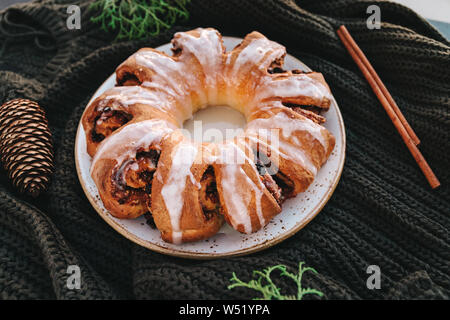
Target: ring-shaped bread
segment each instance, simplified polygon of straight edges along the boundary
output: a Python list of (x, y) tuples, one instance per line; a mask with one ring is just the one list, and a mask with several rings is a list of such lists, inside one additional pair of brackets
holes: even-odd
[[(116, 70), (117, 86), (105, 92), (91, 103), (83, 115), (82, 122), (86, 135), (88, 153), (92, 156), (91, 174), (106, 209), (117, 218), (135, 218), (150, 211), (164, 241), (179, 243), (205, 239), (217, 233), (224, 220), (239, 232), (250, 233), (261, 229), (278, 213), (284, 200), (306, 190), (335, 147), (335, 138), (322, 125), (325, 119), (320, 113), (329, 109), (331, 98), (329, 87), (320, 73), (283, 70), (286, 51), (283, 46), (268, 39), (258, 32), (249, 33), (242, 42), (229, 52), (225, 50), (220, 33), (213, 29), (199, 28), (191, 31), (176, 33), (173, 40), (173, 56), (148, 48), (143, 48), (128, 58)], [(218, 144), (198, 143), (186, 138), (180, 131), (184, 122), (197, 111), (211, 105), (229, 105), (244, 114), (247, 122), (244, 134)]]

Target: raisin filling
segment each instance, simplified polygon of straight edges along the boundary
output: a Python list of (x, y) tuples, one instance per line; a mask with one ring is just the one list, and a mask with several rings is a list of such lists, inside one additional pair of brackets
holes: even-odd
[(294, 182), (281, 172), (280, 172), (278, 168), (274, 168), (271, 164), (270, 160), (266, 154), (254, 150), (255, 155), (257, 155), (255, 161), (256, 167), (260, 176), (261, 180), (280, 206), (287, 199), (295, 196), (294, 191)]
[(148, 212), (143, 215), (146, 221), (147, 225), (149, 225), (152, 229), (156, 229), (157, 228), (155, 223), (154, 220), (153, 216), (151, 212)]
[(268, 169), (259, 158), (257, 158), (255, 163), (261, 180), (264, 185), (272, 195), (279, 205), (281, 206), (283, 198), (282, 197), (282, 190), (277, 184), (274, 180), (272, 176), (269, 174)]
[(289, 108), (295, 112), (313, 121), (318, 124), (322, 124), (326, 122), (326, 119), (322, 116), (320, 114), (321, 110), (322, 111), (320, 107), (315, 106), (311, 105), (300, 105), (291, 103), (283, 102), (283, 105)]
[(119, 204), (132, 203), (140, 204), (144, 201), (149, 209), (151, 206), (151, 194), (153, 177), (156, 170), (160, 155), (160, 151), (155, 149), (151, 149), (148, 151), (139, 150), (136, 154), (136, 158), (128, 161), (118, 168), (113, 177), (115, 189), (113, 193), (118, 200)]
[(273, 68), (269, 68), (268, 71), (269, 74), (276, 74), (283, 73), (286, 71), (284, 70), (280, 67), (275, 67)]
[(201, 187), (200, 191), (199, 196), (200, 203), (206, 220), (210, 220), (213, 216), (218, 214), (220, 211), (220, 204), (219, 197), (217, 189), (215, 173), (213, 167), (209, 166), (202, 176), (200, 183)]
[(270, 64), (269, 68), (267, 68), (267, 71), (269, 74), (284, 73), (287, 71), (282, 68), (283, 64), (283, 58), (281, 58), (274, 61)]
[(172, 55), (173, 57), (177, 57), (181, 55), (182, 51), (182, 48), (180, 47), (175, 47), (171, 49), (172, 51)]
[(287, 71), (282, 68), (283, 60), (285, 58), (279, 58), (271, 63), (271, 64), (267, 70), (268, 73), (271, 74), (275, 74), (284, 73)]
[(282, 202), (289, 198), (293, 197), (295, 196), (294, 189), (294, 182), (291, 180), (285, 175), (281, 172), (279, 171), (274, 175), (272, 175), (273, 178), (277, 185), (280, 187), (281, 191), (282, 198), (281, 200)]
[(109, 107), (105, 107), (101, 112), (94, 120), (94, 126), (91, 134), (93, 142), (99, 142), (106, 138), (106, 137), (110, 135), (116, 130), (121, 127), (132, 119), (131, 115), (124, 112), (123, 111), (113, 110)]
[(141, 83), (136, 75), (132, 73), (126, 73), (123, 77), (117, 80), (117, 85), (120, 86), (137, 86), (141, 85)]

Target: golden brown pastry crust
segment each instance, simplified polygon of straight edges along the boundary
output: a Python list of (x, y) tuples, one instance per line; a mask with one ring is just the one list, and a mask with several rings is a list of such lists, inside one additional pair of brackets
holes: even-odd
[[(213, 164), (216, 175), (216, 183), (223, 215), (228, 223), (241, 233), (252, 233), (262, 228), (276, 215), (281, 212), (281, 208), (274, 197), (269, 190), (264, 184), (258, 172), (254, 161), (255, 155), (247, 143), (239, 137), (233, 140), (216, 146), (216, 155), (219, 159)], [(229, 161), (232, 156), (236, 156), (236, 161)]]
[[(82, 116), (82, 124), (85, 131), (88, 154), (93, 158), (99, 145), (102, 141), (114, 132), (125, 125), (135, 123), (149, 119), (160, 119), (165, 120), (177, 126), (178, 122), (171, 113), (165, 111), (173, 108), (171, 103), (167, 103), (167, 109), (152, 107), (151, 103), (152, 99), (149, 97), (145, 98), (145, 94), (150, 96), (151, 92), (146, 92), (147, 90), (140, 87), (116, 87), (106, 91), (89, 105)], [(114, 121), (115, 126), (109, 128), (106, 135), (104, 130), (100, 131), (98, 127), (103, 127), (108, 123), (108, 119), (116, 120), (119, 116), (123, 121)], [(101, 137), (95, 137), (101, 134)], [(144, 96), (144, 98), (136, 98)]]
[[(295, 195), (306, 190), (313, 181), (317, 171), (326, 161), (334, 148), (335, 144), (335, 138), (330, 132), (318, 124), (298, 113), (286, 107), (281, 105), (274, 106), (269, 110), (260, 110), (260, 112), (253, 114), (249, 121), (247, 133), (247, 140), (254, 150), (267, 156), (274, 170), (280, 173), (286, 178), (292, 182), (293, 186), (292, 195)], [(271, 143), (270, 139), (263, 138), (255, 139), (258, 135), (258, 129), (275, 130), (278, 134), (275, 136), (279, 139), (276, 144)], [(287, 135), (283, 131), (288, 123), (294, 126)], [(293, 148), (299, 153), (296, 158)], [(270, 120), (264, 123), (264, 119)], [(303, 122), (307, 127), (302, 126)], [(252, 120), (257, 120), (253, 123), (252, 124)], [(316, 133), (312, 134), (313, 129)], [(253, 124), (256, 128), (252, 127)]]
[[(281, 203), (286, 199), (306, 190), (334, 148), (335, 139), (321, 124), (326, 120), (321, 113), (329, 109), (332, 97), (328, 86), (320, 73), (283, 70), (285, 48), (254, 31), (229, 53), (225, 51), (221, 35), (215, 29), (199, 29), (177, 33), (172, 41), (173, 56), (148, 48), (143, 48), (128, 58), (116, 70), (117, 87), (107, 91), (89, 105), (82, 119), (86, 135), (88, 153), (94, 157), (91, 172), (105, 207), (115, 216), (121, 218), (134, 218), (148, 211), (152, 212), (155, 223), (165, 241), (177, 243), (206, 239), (219, 231), (224, 219), (239, 232), (250, 233), (262, 229), (281, 209)], [(198, 144), (189, 140), (176, 130), (195, 112), (209, 105), (228, 105), (242, 112), (248, 121), (244, 134), (222, 144)], [(223, 157), (229, 152), (244, 155), (240, 162), (226, 162)], [(261, 134), (260, 129), (277, 134), (269, 139)]]
[[(163, 141), (163, 150), (160, 161), (162, 165), (158, 166), (152, 189), (152, 204), (151, 209), (155, 223), (164, 241), (176, 243), (196, 241), (208, 238), (217, 233), (223, 223), (223, 219), (219, 212), (204, 212), (200, 201), (202, 188), (199, 188), (203, 176), (210, 165), (208, 159), (210, 155), (206, 145), (198, 144), (191, 144), (180, 132), (175, 132)], [(194, 163), (185, 161), (190, 148), (198, 149), (194, 158)], [(182, 158), (176, 156), (177, 151), (181, 154)], [(183, 163), (174, 163), (181, 161)]]
[(151, 193), (154, 174), (158, 165), (161, 148), (161, 142), (164, 136), (172, 132), (170, 123), (160, 120), (146, 120), (125, 126), (115, 132), (99, 146), (91, 166), (91, 175), (98, 189), (99, 194), (105, 207), (113, 216), (123, 219), (131, 219), (143, 215), (151, 205)]

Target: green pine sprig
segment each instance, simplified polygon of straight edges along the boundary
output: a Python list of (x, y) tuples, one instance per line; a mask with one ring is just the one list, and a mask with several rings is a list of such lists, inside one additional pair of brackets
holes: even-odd
[(117, 32), (116, 40), (128, 39), (128, 40), (145, 38), (149, 36), (156, 36), (164, 29), (168, 29), (173, 26), (178, 19), (188, 19), (189, 13), (185, 6), (192, 0), (94, 0), (89, 9), (97, 12), (99, 14), (90, 18), (92, 22), (100, 24), (102, 29), (107, 32), (110, 31)]
[[(322, 297), (323, 293), (318, 290), (310, 288), (303, 288), (301, 283), (302, 281), (303, 274), (308, 271), (315, 273), (318, 271), (310, 267), (303, 267), (304, 263), (300, 261), (297, 274), (293, 273), (287, 271), (287, 267), (284, 265), (278, 265), (266, 268), (262, 271), (254, 270), (253, 275), (258, 277), (258, 279), (253, 279), (248, 282), (244, 282), (237, 278), (236, 274), (233, 271), (231, 280), (229, 281), (234, 282), (228, 286), (228, 289), (232, 289), (236, 287), (246, 287), (257, 291), (261, 293), (263, 296), (254, 300), (269, 300), (273, 299), (282, 300), (301, 300), (306, 294), (315, 294)], [(277, 270), (279, 271), (281, 276), (287, 277), (295, 282), (297, 286), (297, 295), (283, 295), (280, 288), (278, 288), (271, 278), (271, 273)]]

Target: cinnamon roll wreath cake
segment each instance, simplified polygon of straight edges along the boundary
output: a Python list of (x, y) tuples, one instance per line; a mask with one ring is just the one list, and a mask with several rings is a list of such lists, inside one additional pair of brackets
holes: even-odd
[[(230, 52), (226, 52), (220, 33), (216, 29), (200, 29), (176, 33), (172, 41), (172, 56), (150, 48), (143, 48), (131, 56), (116, 69), (117, 86), (105, 92), (88, 106), (82, 118), (87, 142), (87, 152), (93, 157), (90, 172), (105, 207), (114, 216), (121, 219), (132, 219), (150, 212), (164, 242), (179, 243), (201, 240), (216, 234), (225, 221), (238, 231), (244, 233), (255, 232), (263, 227), (280, 211), (284, 200), (306, 190), (334, 148), (335, 140), (331, 133), (321, 125), (326, 121), (321, 113), (329, 109), (331, 98), (330, 90), (321, 73), (283, 70), (283, 64), (286, 51), (283, 46), (268, 39), (258, 32), (249, 33), (243, 41)], [(220, 144), (193, 142), (180, 132), (184, 122), (197, 111), (210, 105), (227, 105), (238, 110), (246, 117), (247, 123), (244, 133)], [(268, 134), (262, 139), (261, 130), (276, 132), (276, 141)], [(235, 156), (243, 161), (224, 161)]]

